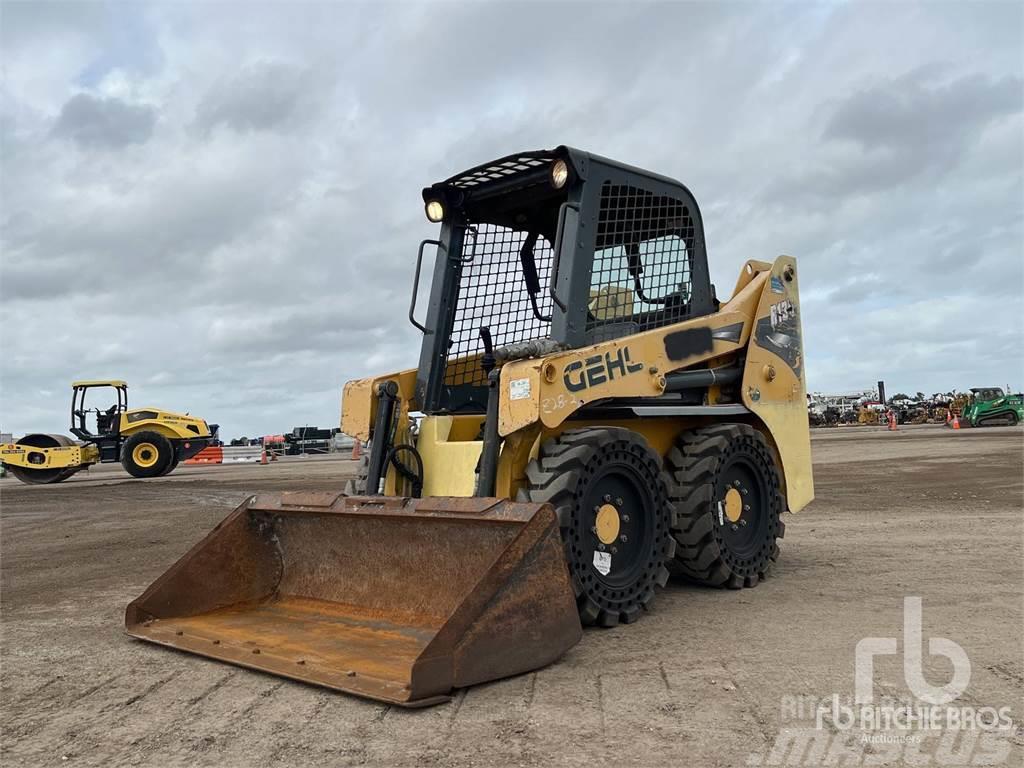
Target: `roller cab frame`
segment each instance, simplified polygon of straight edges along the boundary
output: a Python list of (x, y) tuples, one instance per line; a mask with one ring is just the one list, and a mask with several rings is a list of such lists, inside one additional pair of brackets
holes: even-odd
[(721, 303), (709, 279), (702, 215), (690, 191), (675, 180), (565, 146), (511, 155), (470, 169), (423, 189), (424, 210), (441, 232), (422, 241), (416, 255), (409, 320), (423, 334), (418, 366), (346, 383), (342, 401), (342, 431), (370, 444), (345, 494), (259, 494), (246, 502), (127, 609), (129, 634), (176, 648), (406, 706), (442, 701), (453, 688), (536, 668), (555, 660), (580, 639), (583, 625), (611, 626), (638, 620), (671, 572), (711, 587), (755, 587), (779, 555), (783, 512), (801, 510), (813, 499), (796, 259), (744, 262), (730, 299)]

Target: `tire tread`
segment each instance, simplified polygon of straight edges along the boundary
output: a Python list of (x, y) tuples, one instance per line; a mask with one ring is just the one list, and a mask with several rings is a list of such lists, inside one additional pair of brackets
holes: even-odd
[[(755, 586), (767, 576), (779, 553), (777, 543), (773, 542), (769, 557), (756, 574), (744, 575), (733, 571), (723, 554), (722, 546), (716, 534), (713, 506), (714, 479), (724, 452), (736, 440), (751, 441), (770, 458), (771, 453), (765, 440), (759, 431), (745, 424), (718, 424), (684, 432), (666, 456), (666, 469), (674, 479), (671, 488), (676, 517), (673, 535), (677, 545), (671, 568), (677, 574), (709, 586), (733, 589)], [(774, 482), (770, 483), (770, 492), (775, 494), (774, 506), (780, 514), (786, 505), (779, 489), (776, 469)], [(776, 538), (784, 536), (784, 523), (777, 519)]]

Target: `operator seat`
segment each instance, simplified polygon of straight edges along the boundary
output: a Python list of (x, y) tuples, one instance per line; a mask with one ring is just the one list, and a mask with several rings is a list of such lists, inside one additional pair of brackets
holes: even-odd
[(104, 412), (97, 410), (97, 434), (102, 435), (109, 434), (115, 431), (113, 427), (115, 420), (119, 415), (118, 405), (113, 405)]

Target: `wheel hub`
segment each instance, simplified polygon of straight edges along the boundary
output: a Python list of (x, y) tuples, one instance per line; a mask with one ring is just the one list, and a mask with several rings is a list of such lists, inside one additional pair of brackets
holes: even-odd
[(724, 517), (731, 523), (736, 523), (741, 519), (743, 508), (742, 495), (736, 487), (731, 487), (726, 491), (724, 502)]
[(720, 529), (732, 553), (742, 559), (755, 555), (763, 541), (768, 519), (763, 508), (767, 497), (762, 483), (748, 458), (737, 457), (725, 467), (718, 497), (720, 501), (718, 509)]
[(613, 504), (605, 503), (599, 507), (596, 517), (596, 530), (598, 538), (604, 545), (610, 545), (618, 539), (621, 525), (619, 511)]
[(580, 509), (590, 512), (580, 520), (585, 531), (581, 556), (581, 578), (585, 584), (595, 579), (601, 584), (596, 588), (612, 590), (632, 588), (649, 563), (645, 553), (655, 533), (644, 513), (635, 511), (656, 508), (656, 503), (643, 475), (638, 471), (641, 465), (634, 465), (623, 457), (617, 457), (597, 470), (588, 487), (582, 490)]
[(147, 443), (141, 443), (133, 449), (132, 457), (136, 464), (143, 467), (151, 467), (156, 463), (158, 456), (158, 452), (153, 444)]

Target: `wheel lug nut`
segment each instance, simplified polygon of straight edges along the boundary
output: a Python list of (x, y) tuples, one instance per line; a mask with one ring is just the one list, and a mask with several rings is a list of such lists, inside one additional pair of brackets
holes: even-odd
[(750, 506), (748, 505), (743, 505), (743, 511), (745, 512), (749, 512), (750, 510)]
[(739, 524), (741, 527), (745, 527), (747, 525), (747, 521), (744, 519), (740, 519)]
[(624, 503), (622, 498), (618, 497), (615, 500), (615, 505), (619, 507), (622, 507)]
[(604, 544), (603, 543), (599, 543), (598, 546), (598, 550), (601, 551), (605, 551), (606, 548)]
[(593, 510), (595, 514), (600, 512), (600, 506), (595, 505), (593, 509)]
[(733, 483), (734, 487), (740, 488), (741, 484), (739, 480), (735, 480)]
[(738, 525), (734, 523), (730, 525), (731, 530), (733, 531), (737, 531), (738, 529)]
[(629, 542), (626, 534), (622, 534), (620, 537), (620, 542), (625, 543)]
[(591, 532), (596, 535), (597, 535), (597, 529), (596, 525), (591, 527)]
[(742, 493), (745, 497), (749, 493), (748, 489), (743, 488), (745, 489), (742, 489)]
[(612, 546), (610, 550), (612, 554), (617, 554), (617, 548), (613, 546)]
[(603, 498), (604, 502), (607, 503), (611, 503), (612, 499), (612, 498), (609, 494), (605, 494)]
[(623, 515), (622, 517), (622, 521), (626, 523), (630, 523), (630, 519), (629, 515)]

